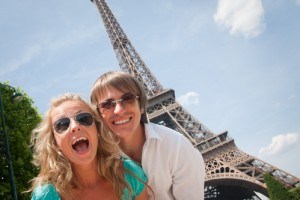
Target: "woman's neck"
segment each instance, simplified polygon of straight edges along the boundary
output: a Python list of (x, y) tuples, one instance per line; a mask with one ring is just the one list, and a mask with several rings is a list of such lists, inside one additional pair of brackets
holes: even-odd
[(72, 166), (76, 180), (80, 183), (81, 187), (92, 187), (96, 185), (103, 177), (98, 173), (98, 169), (97, 164), (98, 166), (96, 159), (91, 164), (87, 165), (80, 165)]
[(73, 193), (75, 199), (82, 200), (98, 200), (100, 196), (102, 200), (103, 199), (112, 200), (117, 200), (114, 189), (112, 183), (99, 174), (97, 170), (97, 165), (92, 164), (94, 165), (84, 166), (77, 166), (73, 169), (75, 174), (75, 176), (80, 185), (79, 186), (74, 188)]

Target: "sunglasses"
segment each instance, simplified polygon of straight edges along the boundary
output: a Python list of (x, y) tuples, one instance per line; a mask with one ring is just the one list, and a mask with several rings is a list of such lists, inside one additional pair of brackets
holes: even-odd
[(79, 124), (85, 126), (90, 126), (93, 124), (94, 120), (94, 118), (92, 114), (88, 113), (79, 113), (74, 116), (68, 117), (64, 117), (59, 119), (54, 123), (53, 127), (56, 132), (60, 134), (64, 132), (69, 128), (71, 121), (70, 117), (74, 117), (75, 121)]
[(120, 98), (122, 99), (115, 100), (109, 99), (105, 101), (98, 104), (97, 109), (101, 108), (100, 109), (102, 112), (105, 111), (115, 108), (116, 104), (119, 102), (123, 105), (130, 105), (134, 103), (137, 98), (138, 100), (139, 96), (134, 95), (131, 93), (126, 93)]

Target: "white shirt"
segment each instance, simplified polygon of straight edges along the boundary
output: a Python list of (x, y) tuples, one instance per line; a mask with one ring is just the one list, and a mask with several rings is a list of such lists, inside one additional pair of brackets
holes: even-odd
[[(205, 165), (201, 154), (191, 143), (188, 139), (179, 133), (171, 129), (164, 126), (151, 123), (145, 124), (146, 140), (143, 147), (142, 158), (142, 167), (148, 178), (148, 184), (154, 192), (156, 200), (171, 200), (175, 199), (180, 200), (204, 200)], [(155, 199), (152, 193), (148, 188), (149, 199)], [(128, 157), (123, 152), (122, 156)]]

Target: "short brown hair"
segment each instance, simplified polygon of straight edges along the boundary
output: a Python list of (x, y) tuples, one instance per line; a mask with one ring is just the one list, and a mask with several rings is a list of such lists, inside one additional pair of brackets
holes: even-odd
[(91, 93), (90, 99), (92, 104), (97, 106), (98, 102), (97, 103), (97, 98), (104, 96), (102, 94), (111, 87), (125, 93), (130, 92), (139, 97), (138, 99), (140, 108), (144, 110), (144, 112), (141, 116), (141, 122), (146, 123), (148, 123), (148, 120), (146, 112), (147, 100), (147, 98), (142, 86), (138, 80), (133, 76), (127, 73), (120, 71), (110, 71), (100, 76), (95, 82), (92, 88)]

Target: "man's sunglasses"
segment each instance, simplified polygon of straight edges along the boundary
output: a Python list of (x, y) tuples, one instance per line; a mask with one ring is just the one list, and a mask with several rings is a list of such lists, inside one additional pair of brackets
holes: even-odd
[(105, 101), (98, 104), (97, 109), (100, 109), (100, 113), (101, 112), (115, 108), (115, 107), (118, 101), (119, 102), (126, 106), (127, 105), (132, 104), (136, 101), (135, 100), (139, 98), (139, 96), (134, 95), (131, 93), (126, 93), (120, 98), (122, 99), (115, 100), (109, 99)]
[(69, 128), (71, 121), (70, 117), (74, 117), (74, 118), (78, 124), (85, 126), (90, 126), (93, 124), (94, 120), (94, 118), (92, 114), (88, 113), (79, 113), (74, 116), (68, 117), (64, 117), (59, 119), (54, 123), (53, 127), (56, 132), (60, 134), (64, 132)]

